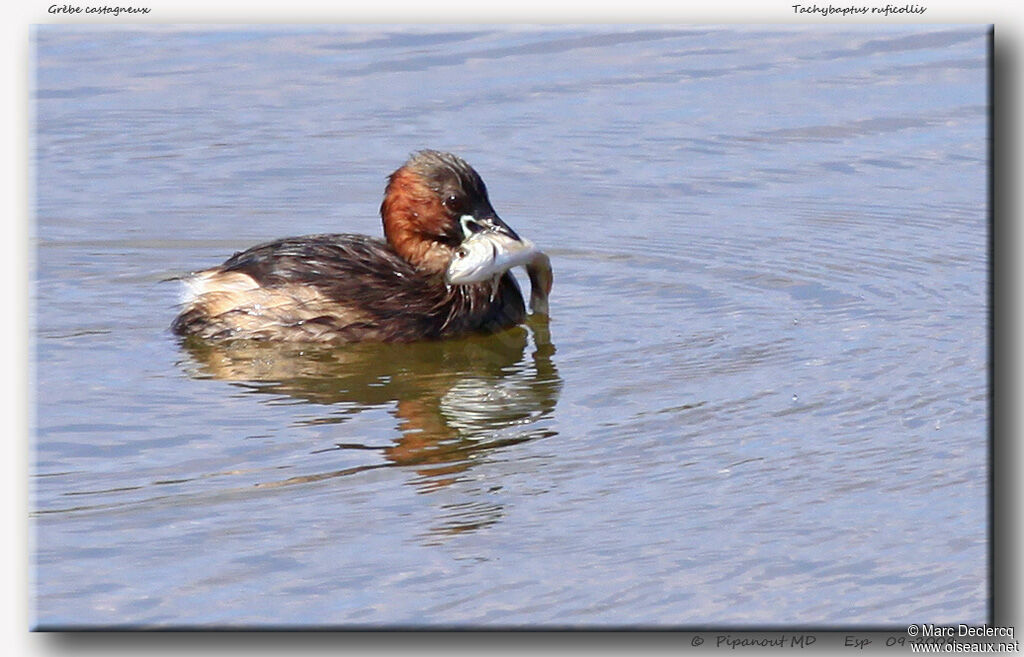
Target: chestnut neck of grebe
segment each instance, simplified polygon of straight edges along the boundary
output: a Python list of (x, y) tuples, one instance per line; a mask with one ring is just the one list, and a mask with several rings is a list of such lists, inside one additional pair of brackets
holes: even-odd
[(484, 182), (476, 171), (462, 159), (450, 154), (433, 151), (420, 151), (412, 156), (409, 161), (390, 176), (380, 211), (386, 240), (393, 250), (420, 271), (437, 275), (445, 271), (455, 251), (464, 239), (477, 232), (488, 230), (500, 230), (514, 238), (520, 239), (499, 217), (491, 205)]

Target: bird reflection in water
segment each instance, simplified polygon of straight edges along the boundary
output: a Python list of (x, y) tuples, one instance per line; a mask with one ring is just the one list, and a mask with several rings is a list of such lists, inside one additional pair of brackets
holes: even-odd
[[(359, 343), (335, 346), (247, 341), (219, 343), (190, 338), (181, 342), (191, 359), (185, 366), (191, 376), (229, 381), (257, 393), (297, 400), (330, 408), (326, 415), (302, 421), (306, 425), (344, 424), (355, 413), (388, 406), (396, 421), (397, 438), (387, 446), (349, 436), (314, 452), (319, 454), (344, 450), (372, 450), (381, 453), (385, 461), (260, 484), (269, 487), (309, 483), (381, 467), (396, 466), (410, 467), (419, 475), (414, 481), (424, 493), (451, 485), (486, 451), (555, 434), (537, 423), (552, 414), (563, 384), (552, 358), (554, 351), (546, 316), (534, 315), (523, 325), (491, 335), (476, 335), (454, 340), (391, 344)], [(446, 521), (449, 531), (463, 531), (472, 527)], [(480, 508), (465, 508), (469, 516), (479, 516)]]

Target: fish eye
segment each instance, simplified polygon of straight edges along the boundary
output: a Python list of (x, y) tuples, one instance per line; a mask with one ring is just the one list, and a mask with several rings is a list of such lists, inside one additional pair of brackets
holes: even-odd
[(468, 254), (468, 250), (464, 247), (459, 247), (461, 248), (457, 249), (455, 254), (457, 258), (464, 258), (469, 255)]

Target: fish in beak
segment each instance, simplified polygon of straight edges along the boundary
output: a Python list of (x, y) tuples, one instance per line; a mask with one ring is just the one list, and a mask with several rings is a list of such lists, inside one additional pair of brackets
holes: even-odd
[[(491, 280), (518, 266), (525, 266), (531, 282), (531, 310), (536, 313), (548, 315), (548, 299), (553, 279), (549, 258), (530, 241), (517, 235), (503, 223), (472, 232), (456, 250), (446, 273), (447, 283), (454, 285), (463, 285)], [(463, 228), (468, 223), (464, 221)]]

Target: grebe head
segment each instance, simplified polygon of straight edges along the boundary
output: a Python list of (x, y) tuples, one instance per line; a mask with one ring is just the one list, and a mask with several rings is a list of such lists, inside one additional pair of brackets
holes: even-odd
[(483, 232), (496, 232), (511, 240), (520, 240), (519, 236), (500, 219), (490, 203), (485, 184), (477, 172), (467, 162), (452, 154), (429, 150), (416, 152), (401, 168), (390, 175), (381, 209), (385, 237), (395, 251), (421, 271), (444, 273), (455, 251), (464, 240)]

